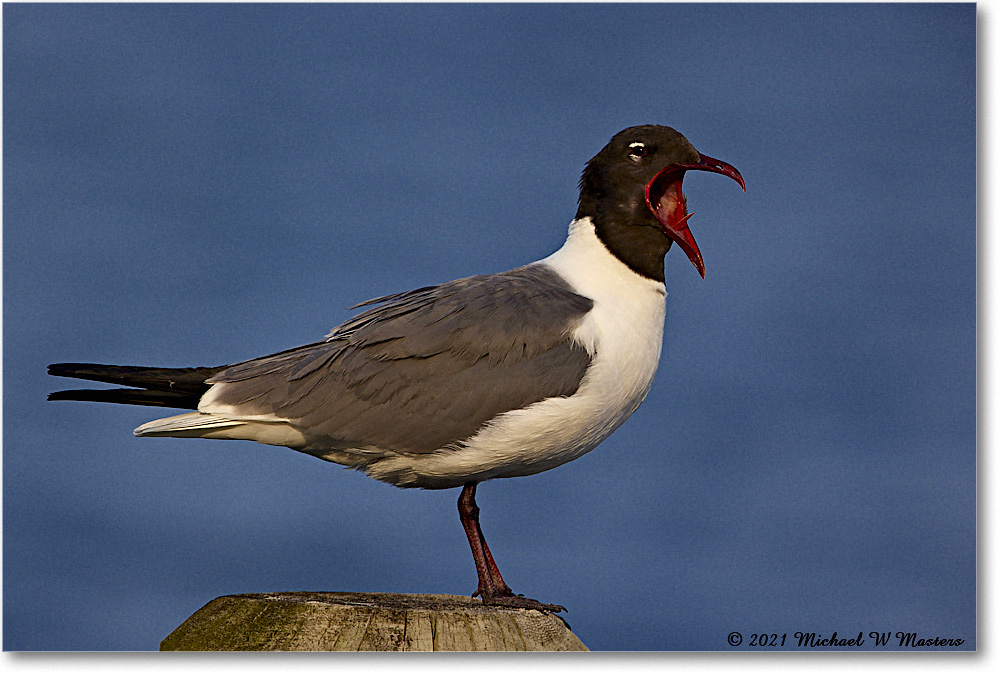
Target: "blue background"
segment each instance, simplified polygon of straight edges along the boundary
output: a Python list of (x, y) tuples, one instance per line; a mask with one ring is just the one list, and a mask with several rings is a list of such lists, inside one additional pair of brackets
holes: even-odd
[(47, 362), (78, 361), (176, 366), (230, 363), (315, 340), (350, 315), (348, 307), (369, 297), (527, 263), (556, 250), (574, 213), (579, 171), (616, 131), (636, 123), (665, 123), (683, 132), (699, 150), (738, 166), (747, 180), (747, 194), (720, 176), (693, 173), (684, 184), (708, 273), (704, 282), (678, 250), (668, 254), (668, 322), (660, 373), (645, 404), (623, 428), (590, 455), (552, 472), (480, 486), (484, 530), (513, 589), (567, 607), (572, 628), (592, 650), (727, 650), (727, 633), (912, 631), (976, 643), (976, 132), (975, 5), (74, 6), (3, 6), (4, 650), (148, 650), (205, 602), (224, 594), (291, 589), (471, 594), (476, 576), (455, 508), (457, 491), (400, 490), (295, 452), (251, 443), (133, 438), (130, 430), (164, 410), (44, 401), (46, 392), (75, 384), (44, 376)]

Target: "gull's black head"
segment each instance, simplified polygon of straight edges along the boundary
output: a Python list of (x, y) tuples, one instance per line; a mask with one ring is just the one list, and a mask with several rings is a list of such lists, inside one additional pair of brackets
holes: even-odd
[(598, 236), (617, 257), (639, 274), (660, 281), (664, 280), (663, 258), (673, 242), (677, 242), (704, 277), (704, 267), (700, 253), (687, 225), (686, 201), (682, 191), (683, 176), (689, 170), (705, 170), (729, 176), (746, 188), (738, 171), (730, 165), (700, 154), (685, 137), (670, 127), (655, 125), (643, 125), (622, 130), (587, 164), (580, 181), (580, 194), (577, 218), (591, 217)]

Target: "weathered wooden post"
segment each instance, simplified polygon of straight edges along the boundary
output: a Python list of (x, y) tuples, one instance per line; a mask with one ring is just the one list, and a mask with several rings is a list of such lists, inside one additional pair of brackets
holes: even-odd
[(557, 616), (542, 611), (485, 606), (478, 600), (462, 596), (441, 595), (372, 593), (283, 592), (222, 596), (202, 607), (161, 642), (160, 651), (587, 651), (586, 647)]

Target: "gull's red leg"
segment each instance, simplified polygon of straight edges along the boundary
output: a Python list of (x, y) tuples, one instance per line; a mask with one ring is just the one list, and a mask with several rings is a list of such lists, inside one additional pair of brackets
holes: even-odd
[(512, 595), (514, 594), (504, 581), (500, 572), (493, 558), (486, 541), (483, 535), (480, 526), (479, 531), (479, 536), (482, 544), (489, 573), (499, 595)]
[(485, 604), (534, 609), (557, 612), (566, 610), (562, 606), (546, 604), (520, 595), (515, 595), (504, 581), (486, 543), (479, 521), (479, 508), (475, 501), (476, 481), (465, 484), (459, 497), (458, 506), (461, 521), (470, 544), (479, 579), (478, 589), (474, 595), (479, 595)]
[[(490, 566), (487, 560), (487, 551), (478, 520), (479, 508), (475, 501), (476, 482), (471, 482), (464, 485), (458, 501), (458, 507), (461, 521), (469, 542), (479, 578), (478, 590), (472, 596), (479, 595), (485, 600), (495, 595), (497, 590), (490, 573)], [(496, 567), (494, 562), (492, 567)]]

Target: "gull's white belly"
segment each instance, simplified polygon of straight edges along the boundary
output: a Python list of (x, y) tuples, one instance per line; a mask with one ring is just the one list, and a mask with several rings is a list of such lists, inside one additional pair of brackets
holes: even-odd
[(509, 411), (496, 417), (471, 438), (429, 454), (387, 454), (364, 467), (371, 477), (405, 487), (443, 488), (460, 486), (466, 482), (534, 474), (568, 462), (590, 451), (615, 430), (638, 408), (650, 389), (658, 365), (662, 344), (666, 294), (664, 284), (639, 276), (610, 254), (594, 234), (589, 220), (574, 222), (565, 246), (541, 263), (550, 265), (565, 278), (578, 293), (594, 299), (594, 307), (572, 334), (573, 339), (587, 349), (593, 360), (579, 388), (572, 396), (546, 399), (519, 410)]

